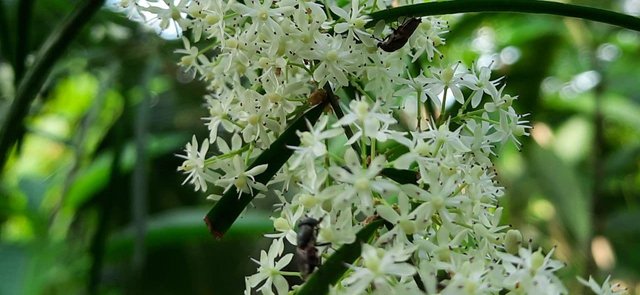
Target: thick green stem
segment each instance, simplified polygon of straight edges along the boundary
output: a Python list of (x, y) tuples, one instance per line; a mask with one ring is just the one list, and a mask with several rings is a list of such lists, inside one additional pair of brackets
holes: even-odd
[(605, 23), (637, 31), (640, 31), (640, 18), (610, 11), (591, 7), (547, 1), (521, 0), (453, 0), (455, 1), (434, 2), (403, 6), (376, 12), (369, 15), (372, 18), (366, 26), (373, 27), (379, 20), (392, 21), (404, 16), (423, 16), (478, 12), (509, 12), (524, 13), (543, 14), (573, 17)]
[(15, 59), (14, 82), (15, 85), (19, 85), (20, 81), (24, 74), (26, 57), (29, 49), (29, 46), (32, 9), (34, 0), (23, 0), (19, 2), (18, 11), (18, 20), (21, 24), (17, 26)]
[(28, 71), (19, 85), (16, 96), (9, 109), (0, 131), (0, 170), (1, 170), (8, 156), (11, 146), (23, 136), (25, 130), (23, 121), (27, 114), (30, 106), (40, 90), (54, 64), (63, 54), (73, 39), (88, 22), (95, 13), (102, 7), (104, 0), (88, 0), (85, 4), (72, 13), (68, 19), (51, 34), (40, 50), (37, 60), (34, 66)]

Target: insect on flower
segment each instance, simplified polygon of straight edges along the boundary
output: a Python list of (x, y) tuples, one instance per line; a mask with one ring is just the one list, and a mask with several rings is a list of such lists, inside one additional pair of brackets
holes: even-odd
[(301, 220), (298, 225), (297, 242), (297, 257), (299, 268), (303, 278), (306, 280), (309, 275), (314, 271), (314, 269), (320, 265), (320, 258), (316, 246), (323, 246), (321, 245), (317, 245), (316, 242), (318, 231), (318, 226), (322, 219), (318, 220), (313, 218), (308, 217)]
[(312, 92), (308, 100), (311, 105), (315, 105), (319, 104), (323, 102), (327, 99), (327, 93), (324, 89), (320, 88), (319, 88)]
[(384, 39), (377, 44), (378, 47), (387, 52), (393, 52), (398, 50), (404, 46), (408, 41), (411, 36), (421, 22), (421, 18), (409, 18), (396, 29), (394, 29), (393, 33), (389, 35)]

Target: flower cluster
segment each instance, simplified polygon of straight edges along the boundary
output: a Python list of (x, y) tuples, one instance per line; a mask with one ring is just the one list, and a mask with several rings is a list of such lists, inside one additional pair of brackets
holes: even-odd
[[(471, 65), (469, 70), (461, 63), (447, 64), (442, 61), (440, 46), (445, 43), (443, 35), (449, 28), (442, 18), (424, 17), (401, 49), (390, 53), (378, 49), (378, 39), (394, 34), (390, 24), (380, 23), (375, 31), (367, 26), (369, 14), (407, 1), (352, 1), (341, 8), (342, 1), (268, 0), (225, 1), (219, 0), (147, 1), (143, 3), (121, 2), (130, 6), (134, 14), (155, 16), (163, 28), (173, 25), (189, 35), (183, 38), (184, 47), (179, 64), (207, 82), (210, 92), (206, 99), (209, 115), (204, 120), (211, 133), (201, 143), (194, 137), (185, 149), (184, 164), (177, 169), (187, 174), (186, 181), (205, 193), (213, 185), (226, 191), (235, 185), (236, 191), (258, 195), (269, 190), (277, 192), (279, 210), (273, 218), (275, 233), (267, 235), (274, 239), (268, 252), (262, 252), (257, 273), (247, 278), (247, 295), (253, 290), (266, 294), (286, 294), (291, 288), (282, 269), (292, 260), (291, 253), (283, 256), (284, 242), (296, 245), (296, 223), (308, 217), (320, 220), (317, 242), (332, 245), (321, 251), (327, 256), (344, 244), (353, 243), (359, 230), (372, 218), (384, 219), (389, 226), (380, 229), (371, 243), (363, 245), (361, 256), (338, 284), (332, 287), (331, 294), (498, 294), (567, 294), (555, 273), (563, 264), (525, 243), (520, 232), (498, 223), (503, 209), (497, 205), (504, 189), (496, 183), (491, 157), (496, 147), (510, 141), (519, 146), (517, 137), (528, 134), (528, 122), (511, 106), (517, 97), (503, 93), (502, 79), (491, 79), (491, 65)], [(338, 112), (326, 113), (305, 132), (298, 132), (301, 145), (288, 147), (294, 151), (290, 160), (269, 183), (261, 184), (254, 178), (268, 168), (265, 164), (247, 170), (248, 164), (280, 136), (291, 121), (311, 105), (308, 96), (327, 85), (340, 96), (345, 115), (337, 118)], [(399, 183), (384, 172), (389, 169), (413, 171), (414, 178)], [(211, 144), (220, 152), (216, 156), (208, 153)], [(347, 139), (344, 130), (353, 131)]]

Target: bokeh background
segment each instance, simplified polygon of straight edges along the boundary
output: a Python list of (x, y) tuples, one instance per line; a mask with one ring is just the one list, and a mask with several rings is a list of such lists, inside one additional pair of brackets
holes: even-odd
[[(201, 219), (212, 205), (203, 193), (194, 193), (192, 187), (180, 185), (185, 178), (176, 171), (181, 162), (177, 156), (194, 133), (201, 139), (208, 133), (201, 118), (207, 115), (202, 103), (206, 85), (176, 67), (179, 56), (173, 52), (183, 44), (171, 31), (158, 35), (156, 30), (127, 19), (126, 15), (106, 6), (87, 25), (52, 71), (26, 121), (27, 133), (12, 153), (0, 179), (0, 294), (240, 294), (244, 287), (243, 277), (256, 271), (251, 259), (269, 244), (261, 235), (272, 230), (270, 201), (261, 201), (247, 211), (223, 240), (213, 240)], [(507, 145), (499, 150), (495, 158), (499, 180), (508, 190), (500, 204), (506, 207), (503, 222), (522, 230), (526, 238), (547, 250), (557, 245), (556, 257), (569, 265), (559, 273), (574, 295), (587, 292), (573, 278), (593, 274), (600, 282), (610, 274), (615, 282), (623, 282), (633, 294), (640, 294), (640, 33), (601, 24), (553, 16), (485, 13), (449, 16), (451, 31), (446, 37), (445, 60), (496, 64), (495, 77), (506, 76), (507, 93), (520, 96), (516, 110), (531, 114), (532, 136), (524, 138), (521, 151)], [(25, 22), (31, 23), (28, 33), (27, 63), (32, 65), (38, 50), (55, 27), (82, 1), (56, 0), (34, 1), (30, 15), (17, 14), (18, 0), (1, 0), (2, 31), (12, 43)], [(14, 96), (15, 86), (11, 57), (0, 55), (0, 112), (4, 115)], [(640, 15), (640, 0), (611, 1), (572, 1), (591, 6)]]

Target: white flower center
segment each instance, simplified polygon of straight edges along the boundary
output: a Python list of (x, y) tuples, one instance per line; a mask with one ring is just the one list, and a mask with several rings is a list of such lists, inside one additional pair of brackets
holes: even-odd
[(420, 156), (428, 156), (429, 154), (429, 145), (425, 142), (421, 142), (417, 144), (415, 150)]
[(362, 121), (366, 118), (369, 113), (369, 105), (367, 102), (363, 101), (358, 101), (354, 109), (354, 111), (360, 120)]
[(330, 241), (334, 240), (335, 237), (334, 236), (333, 230), (324, 228), (320, 229), (320, 230), (318, 235), (322, 241)]
[(272, 103), (278, 103), (282, 101), (282, 96), (276, 93), (271, 92), (271, 93), (266, 94), (267, 99)]
[(285, 218), (279, 217), (280, 218), (276, 218), (273, 223), (274, 224), (274, 228), (278, 231), (284, 232), (290, 230), (291, 228), (290, 224), (289, 223)]
[(181, 16), (180, 11), (177, 7), (173, 7), (171, 10), (171, 18), (175, 21), (177, 21), (181, 19)]
[(253, 115), (249, 116), (248, 120), (247, 120), (249, 124), (253, 125), (257, 125), (258, 124), (260, 120), (260, 116), (257, 114), (251, 114)]
[(225, 47), (228, 48), (234, 49), (238, 48), (239, 42), (234, 38), (230, 38), (226, 40), (225, 41)]
[(309, 132), (303, 132), (300, 137), (301, 139), (301, 145), (307, 147), (309, 147), (313, 145), (314, 143), (314, 139), (311, 133)]
[(220, 21), (220, 17), (216, 14), (208, 14), (205, 18), (206, 23), (210, 25), (213, 25), (219, 22)]
[(247, 177), (244, 175), (239, 175), (235, 181), (234, 184), (238, 189), (243, 190), (247, 185)]
[(443, 72), (441, 77), (443, 82), (445, 82), (445, 84), (449, 84), (452, 80), (453, 79), (454, 71), (452, 68), (445, 68)]
[(332, 62), (333, 62), (337, 61), (339, 56), (337, 52), (335, 50), (331, 50), (327, 52), (326, 56), (326, 60)]
[(269, 67), (270, 62), (269, 58), (265, 57), (261, 57), (258, 61), (258, 65), (263, 69)]
[(370, 183), (369, 179), (365, 178), (367, 177), (362, 177), (358, 179), (357, 179), (354, 184), (355, 188), (359, 191), (365, 191), (369, 189)]
[(195, 57), (190, 55), (186, 55), (181, 58), (180, 65), (185, 66), (189, 66), (194, 64), (195, 62)]
[(369, 258), (371, 259), (366, 259), (364, 262), (364, 266), (372, 272), (377, 274), (378, 272), (379, 274), (380, 264), (380, 259), (376, 256), (372, 257)]
[(536, 272), (537, 272), (538, 269), (543, 266), (544, 262), (544, 256), (539, 252), (541, 251), (537, 251), (531, 255), (531, 265), (530, 270), (532, 274)]
[(264, 8), (262, 8), (258, 13), (258, 17), (261, 21), (265, 21), (267, 20), (269, 15), (268, 14), (268, 10), (267, 10)]
[(432, 198), (431, 202), (433, 206), (434, 209), (437, 210), (441, 209), (444, 205), (444, 200), (443, 198), (439, 196), (436, 196)]
[(302, 194), (304, 195), (300, 196), (300, 202), (303, 206), (304, 207), (308, 209), (314, 207), (318, 202), (318, 201), (314, 196), (307, 194)]
[(416, 229), (415, 223), (411, 221), (406, 219), (402, 219), (401, 221), (400, 219), (399, 225), (406, 234), (410, 235), (415, 233)]

